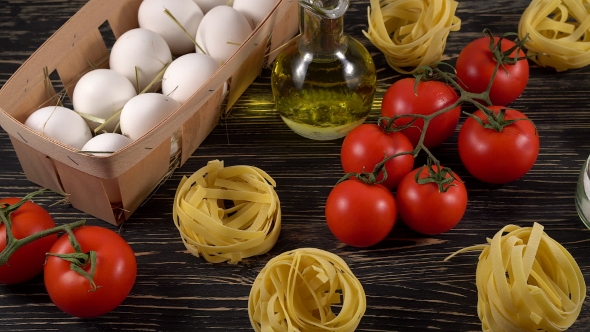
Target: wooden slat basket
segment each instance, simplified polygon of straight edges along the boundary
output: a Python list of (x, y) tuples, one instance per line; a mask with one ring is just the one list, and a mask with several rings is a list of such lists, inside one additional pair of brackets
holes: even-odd
[[(274, 53), (268, 52), (281, 46), (298, 32), (298, 2), (294, 0), (279, 0), (270, 14), (260, 23), (247, 40), (204, 86), (154, 129), (125, 148), (107, 157), (99, 157), (85, 154), (30, 129), (23, 124), (30, 114), (41, 107), (55, 104), (56, 88), (50, 82), (59, 81), (70, 98), (77, 80), (90, 69), (89, 63), (98, 63), (108, 57), (109, 51), (103, 35), (106, 25), (116, 39), (130, 29), (138, 27), (137, 13), (142, 0), (90, 0), (40, 47), (14, 74), (0, 90), (0, 125), (8, 133), (24, 172), (29, 180), (41, 186), (67, 194), (70, 202), (75, 208), (115, 225), (127, 220), (171, 169), (171, 135), (181, 129), (181, 153), (175, 160), (179, 167), (188, 159), (218, 123), (221, 113), (230, 108), (259, 74), (264, 64), (272, 61)], [(230, 82), (228, 95), (222, 94), (224, 82)], [(56, 73), (59, 78), (47, 81), (48, 73)]]

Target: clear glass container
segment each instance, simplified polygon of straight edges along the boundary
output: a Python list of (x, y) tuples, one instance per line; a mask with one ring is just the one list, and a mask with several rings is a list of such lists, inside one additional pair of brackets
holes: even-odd
[(355, 127), (363, 123), (370, 113), (376, 88), (376, 72), (372, 57), (365, 47), (357, 40), (343, 33), (344, 22), (343, 17), (349, 5), (349, 0), (299, 0), (302, 18), (301, 34), (282, 50), (275, 61), (271, 79), (271, 84), (276, 107), (284, 122), (295, 132), (307, 138), (318, 140), (330, 140), (342, 137)]
[(579, 175), (575, 197), (576, 208), (579, 216), (586, 227), (590, 228), (590, 197), (589, 199), (590, 191), (590, 176), (589, 169), (590, 155), (585, 162), (581, 170)]

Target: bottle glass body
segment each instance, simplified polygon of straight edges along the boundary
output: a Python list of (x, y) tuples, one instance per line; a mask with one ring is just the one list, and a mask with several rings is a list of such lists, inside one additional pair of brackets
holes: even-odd
[[(323, 3), (324, 9), (317, 7), (319, 2), (310, 0), (300, 0), (303, 20), (302, 34), (296, 38), (276, 57), (271, 79), (271, 84), (277, 110), (284, 121), (295, 132), (305, 137), (318, 140), (329, 140), (343, 137), (351, 130), (364, 122), (371, 110), (376, 87), (376, 71), (370, 54), (360, 42), (343, 33), (343, 14), (347, 7), (349, 0), (336, 0), (330, 5), (328, 0)], [(316, 9), (308, 7), (313, 4)]]

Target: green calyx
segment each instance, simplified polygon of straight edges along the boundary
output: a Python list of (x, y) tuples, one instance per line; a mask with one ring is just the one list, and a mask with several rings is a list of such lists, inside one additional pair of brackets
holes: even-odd
[[(518, 61), (529, 58), (527, 56), (519, 57), (518, 55), (523, 48), (528, 38), (528, 34), (522, 39), (518, 39), (518, 34), (513, 32), (504, 34), (500, 36), (497, 44), (494, 39), (494, 35), (492, 33), (489, 29), (484, 29), (483, 33), (490, 38), (489, 48), (495, 60), (503, 66), (506, 64), (515, 65)], [(515, 45), (505, 51), (502, 51), (501, 46), (502, 40), (514, 35), (517, 38), (513, 41)], [(512, 52), (516, 54), (516, 56), (511, 56)]]
[[(415, 179), (416, 183), (421, 184), (435, 183), (438, 187), (439, 192), (444, 193), (451, 187), (456, 185), (453, 183), (456, 179), (454, 174), (450, 168), (445, 167), (441, 167), (437, 161), (435, 164), (437, 169), (435, 170), (433, 166), (433, 160), (429, 157), (427, 160), (427, 165), (422, 166), (415, 175)], [(428, 176), (424, 177), (420, 177), (425, 167), (427, 168)]]
[(440, 81), (452, 85), (456, 76), (454, 73), (445, 72), (437, 67), (442, 66), (448, 66), (450, 70), (454, 71), (455, 70), (453, 66), (447, 63), (443, 62), (436, 62), (429, 66), (422, 66), (418, 68), (419, 70), (414, 71), (413, 75), (415, 79), (414, 90), (415, 95), (418, 96), (417, 87), (420, 82), (435, 81)]
[(482, 127), (500, 132), (506, 127), (513, 124), (518, 121), (527, 120), (531, 120), (527, 118), (521, 118), (506, 120), (505, 118), (505, 114), (508, 109), (506, 108), (501, 108), (498, 113), (496, 113), (490, 109), (483, 107), (480, 110), (484, 113), (487, 119), (487, 122), (484, 122), (481, 118), (476, 115), (471, 113), (462, 112), (467, 115), (479, 123)]
[[(342, 178), (340, 178), (336, 184), (338, 184), (351, 178), (355, 178), (360, 181), (367, 185), (371, 185), (383, 183), (387, 178), (387, 172), (384, 166), (386, 162), (403, 153), (399, 153), (394, 155), (390, 156), (385, 155), (383, 160), (377, 164), (375, 166), (371, 172), (368, 172), (363, 169), (363, 171), (359, 173), (355, 173), (353, 172), (345, 174)], [(381, 172), (384, 176), (379, 180), (377, 180)]]
[[(53, 256), (70, 262), (70, 269), (83, 276), (88, 279), (90, 286), (89, 292), (95, 291), (99, 288), (94, 281), (94, 276), (96, 269), (97, 255), (96, 251), (90, 251), (86, 253), (83, 252), (80, 245), (76, 239), (72, 229), (67, 228), (66, 231), (68, 234), (69, 241), (74, 249), (74, 253), (65, 254), (47, 253), (48, 256)], [(89, 266), (89, 272), (86, 271)]]
[[(386, 117), (380, 116), (377, 121), (378, 125), (383, 132), (387, 133), (396, 132), (401, 131), (410, 127), (412, 127), (417, 119), (422, 118), (417, 115), (397, 115), (393, 117)], [(395, 122), (396, 120), (405, 117), (409, 117), (411, 118), (410, 122), (398, 126)]]

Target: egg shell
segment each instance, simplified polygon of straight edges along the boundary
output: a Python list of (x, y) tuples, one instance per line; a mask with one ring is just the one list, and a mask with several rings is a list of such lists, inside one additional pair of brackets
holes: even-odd
[(48, 106), (37, 110), (30, 115), (26, 120), (24, 124), (28, 127), (34, 130), (42, 133), (66, 145), (79, 150), (84, 146), (84, 144), (92, 138), (92, 134), (90, 129), (83, 118), (79, 114), (68, 108), (60, 106)]
[(162, 93), (173, 98), (182, 104), (191, 97), (203, 84), (208, 81), (220, 67), (220, 62), (205, 54), (195, 53), (190, 53), (182, 56), (174, 60), (169, 66), (164, 74), (162, 82)]
[(138, 95), (127, 102), (123, 108), (120, 120), (121, 133), (133, 140), (136, 140), (154, 128), (170, 114), (180, 106), (181, 104), (172, 98), (159, 93), (146, 93)]
[(182, 146), (182, 131), (180, 130), (172, 134), (171, 139), (171, 147), (170, 156), (172, 157), (179, 152)]
[(123, 135), (116, 133), (102, 133), (92, 138), (82, 147), (81, 151), (88, 152), (93, 152), (90, 154), (97, 156), (107, 156), (121, 149), (131, 143), (133, 143), (131, 139)]
[(193, 0), (201, 9), (205, 14), (213, 8), (217, 6), (223, 5), (227, 5), (230, 1), (231, 0)]
[(270, 13), (277, 3), (277, 0), (233, 0), (233, 7), (246, 17), (252, 28), (254, 28), (261, 23), (264, 18)]
[[(205, 14), (197, 31), (195, 40), (200, 47), (209, 55), (215, 59), (223, 63), (227, 61), (238, 49), (245, 40), (249, 37), (253, 30), (248, 21), (242, 14), (232, 7), (228, 6), (217, 6)], [(196, 49), (197, 53), (202, 53), (198, 47)]]
[[(163, 37), (169, 47), (172, 54), (179, 55), (185, 54), (194, 51), (195, 46), (192, 40), (187, 35), (195, 36), (198, 27), (204, 15), (204, 14), (197, 4), (192, 0), (143, 0), (138, 11), (138, 16), (139, 26), (152, 31)], [(165, 13), (166, 8), (187, 32), (185, 33), (174, 20)]]
[[(103, 151), (106, 153), (91, 153), (92, 155), (99, 156), (109, 156), (112, 152), (116, 152), (131, 143), (133, 141), (127, 137), (117, 133), (104, 133), (94, 137), (85, 144), (81, 150), (81, 151), (94, 152)], [(119, 204), (122, 200), (119, 183), (115, 177), (114, 179), (103, 179), (102, 182), (103, 187), (111, 204)]]
[[(136, 91), (134, 87), (128, 79), (116, 71), (109, 69), (95, 69), (82, 76), (74, 88), (72, 100), (74, 111), (87, 114), (106, 120), (109, 119), (122, 109), (126, 102), (136, 95)], [(118, 115), (103, 128), (106, 132), (112, 132), (116, 129), (119, 119)], [(93, 130), (102, 124), (86, 119), (89, 127)]]
[[(141, 28), (136, 28), (126, 32), (117, 39), (111, 50), (109, 61), (110, 68), (118, 72), (127, 78), (134, 86), (136, 90), (143, 91), (172, 60), (172, 56), (169, 48), (165, 40), (159, 35), (152, 31)], [(138, 68), (139, 84), (139, 90), (136, 83), (136, 67)], [(153, 91), (160, 87), (157, 83), (152, 90)]]

